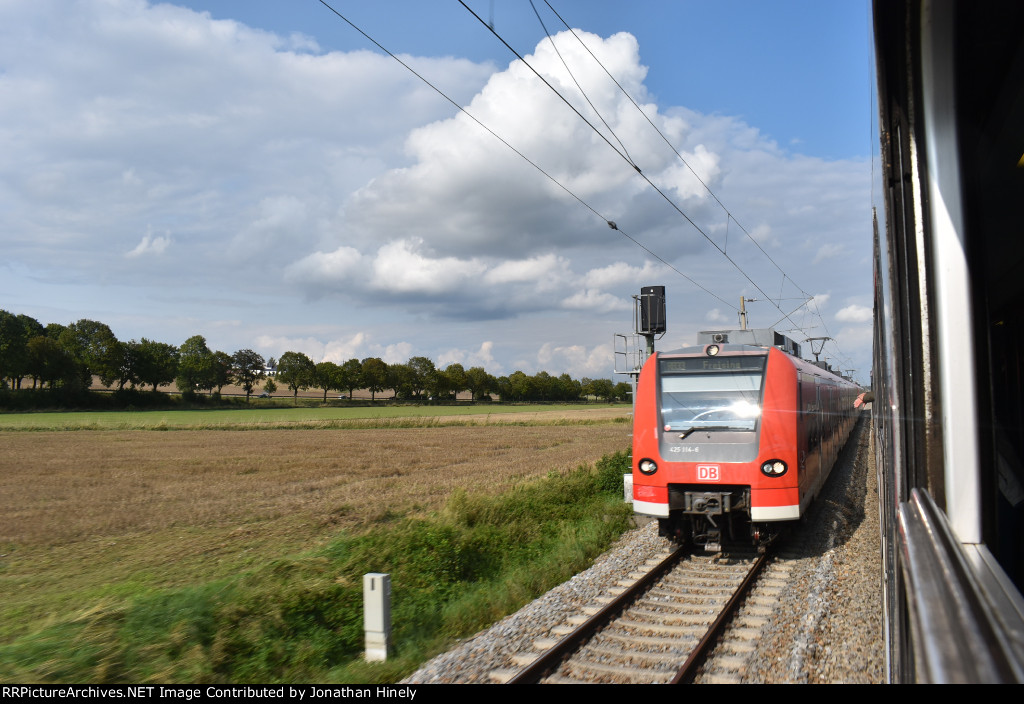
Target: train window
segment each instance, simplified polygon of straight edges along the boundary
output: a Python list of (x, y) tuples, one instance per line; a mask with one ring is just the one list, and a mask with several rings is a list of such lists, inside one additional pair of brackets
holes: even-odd
[(763, 369), (764, 363), (760, 360), (759, 369), (709, 373), (705, 372), (663, 373), (661, 380), (661, 408), (663, 429), (667, 431), (716, 430), (756, 431), (761, 409), (761, 397), (764, 375)]

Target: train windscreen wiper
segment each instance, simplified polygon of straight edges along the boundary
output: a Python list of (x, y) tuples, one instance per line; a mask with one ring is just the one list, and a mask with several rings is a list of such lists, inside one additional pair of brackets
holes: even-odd
[[(681, 441), (691, 434), (697, 431), (707, 430), (710, 431), (724, 430), (747, 431), (752, 431), (755, 429), (752, 421), (749, 425), (739, 425), (727, 423), (721, 423), (706, 425), (697, 425), (682, 429), (678, 437)], [(679, 430), (678, 428), (668, 428), (672, 432)]]

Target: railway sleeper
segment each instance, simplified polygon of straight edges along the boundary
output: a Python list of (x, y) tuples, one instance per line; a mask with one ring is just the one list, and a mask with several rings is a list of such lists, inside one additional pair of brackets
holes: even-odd
[(707, 604), (675, 603), (644, 598), (636, 602), (634, 606), (640, 608), (664, 614), (680, 614), (685, 613), (708, 614), (717, 613), (715, 604)]
[(619, 665), (590, 662), (581, 662), (571, 661), (563, 668), (570, 674), (591, 672), (601, 675), (612, 677), (618, 680), (625, 680), (630, 683), (660, 682), (672, 677), (675, 672), (674, 668), (663, 668), (659, 669), (649, 668), (639, 669), (625, 665)]
[(664, 586), (653, 588), (647, 592), (647, 597), (657, 596), (661, 596), (669, 598), (676, 598), (681, 595), (696, 597), (703, 597), (705, 600), (723, 596), (728, 597), (735, 591), (735, 585), (718, 587), (714, 586), (685, 586), (674, 589), (670, 587), (673, 585), (668, 585), (668, 589)]
[(647, 618), (667, 624), (671, 625), (692, 624), (704, 624), (709, 623), (717, 617), (718, 613), (705, 610), (695, 613), (668, 613), (659, 611), (643, 610), (631, 610), (630, 615), (636, 617), (643, 618)]
[(682, 636), (695, 636), (700, 637), (706, 632), (707, 628), (714, 619), (711, 618), (698, 625), (674, 626), (661, 623), (649, 623), (628, 619), (621, 619), (616, 622), (616, 626), (625, 629), (631, 629), (645, 633), (654, 633), (663, 635)]
[[(593, 644), (584, 649), (581, 654), (585, 657), (589, 655), (606, 658), (616, 658), (627, 662), (654, 663), (660, 665), (679, 665), (679, 654), (670, 652), (649, 652), (633, 650), (625, 650), (608, 645)], [(624, 645), (634, 645), (625, 641)]]
[(631, 647), (643, 646), (649, 648), (661, 648), (667, 650), (676, 650), (690, 648), (698, 642), (699, 637), (670, 637), (643, 635), (636, 635), (623, 633), (603, 632), (600, 637), (602, 642), (608, 640), (625, 643)]

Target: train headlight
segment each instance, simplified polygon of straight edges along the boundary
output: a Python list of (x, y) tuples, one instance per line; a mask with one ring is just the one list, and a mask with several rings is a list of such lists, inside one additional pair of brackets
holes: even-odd
[(657, 470), (657, 465), (653, 460), (644, 458), (638, 464), (639, 471), (645, 475), (653, 475)]
[(774, 460), (768, 460), (761, 465), (761, 471), (765, 476), (776, 477), (784, 475), (788, 468), (785, 462), (776, 459)]

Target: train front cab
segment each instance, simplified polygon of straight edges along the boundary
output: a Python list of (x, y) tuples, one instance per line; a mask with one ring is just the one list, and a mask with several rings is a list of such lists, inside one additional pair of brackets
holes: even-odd
[(633, 443), (633, 491), (635, 512), (658, 517), (662, 534), (712, 550), (720, 548), (723, 539), (761, 544), (773, 539), (782, 523), (799, 519), (824, 482), (853, 422), (842, 410), (842, 398), (852, 403), (851, 393), (822, 382), (822, 371), (777, 349), (740, 345), (708, 345), (652, 355), (645, 365), (638, 380)]

